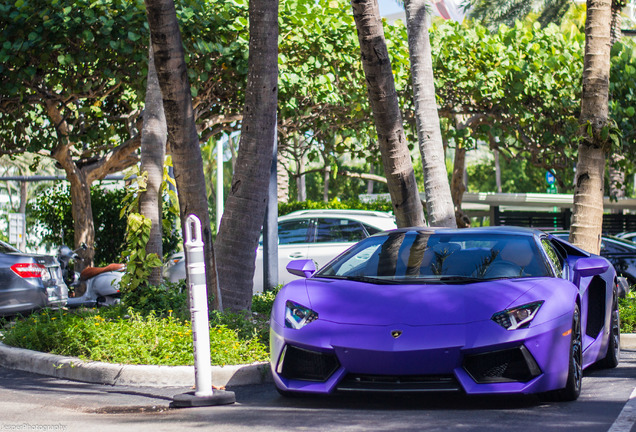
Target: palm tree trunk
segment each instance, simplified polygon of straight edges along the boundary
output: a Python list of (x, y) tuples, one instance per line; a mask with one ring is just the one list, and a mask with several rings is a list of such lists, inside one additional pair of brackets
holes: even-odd
[(408, 39), (414, 94), (414, 100), (418, 139), (424, 175), (428, 221), (431, 226), (456, 227), (455, 213), (446, 169), (443, 143), (436, 100), (430, 40), (429, 38), (430, 14), (427, 8), (427, 0), (405, 0), (405, 6), (407, 21)]
[(214, 256), (202, 159), (192, 106), (191, 91), (188, 79), (182, 42), (173, 0), (145, 0), (158, 80), (161, 88), (168, 132), (180, 205), (182, 229), (188, 215), (195, 214), (201, 222), (206, 264), (206, 279), (209, 297), (213, 297), (211, 305), (214, 309), (222, 309), (221, 299), (216, 288), (216, 270), (214, 264)]
[(608, 126), (608, 108), (610, 60), (610, 29), (612, 13), (610, 0), (587, 0), (587, 17), (585, 29), (586, 37), (583, 77), (581, 112), (579, 120), (580, 128), (580, 138), (578, 163), (576, 168), (574, 204), (570, 234), (570, 242), (592, 253), (599, 253), (602, 231), (604, 184), (604, 170), (608, 145), (608, 139), (603, 137), (602, 130)]
[(378, 6), (377, 0), (351, 0), (354, 19), (356, 24), (361, 52), (362, 62), (366, 80), (370, 103), (374, 118), (383, 163), (397, 224), (399, 227), (414, 226), (421, 226), (425, 224), (422, 206), (409, 151), (405, 136), (399, 104)]
[(236, 166), (216, 245), (219, 281), (225, 307), (233, 311), (250, 310), (253, 291), (253, 279), (258, 241), (265, 215), (277, 121), (276, 122), (278, 67), (278, 0), (250, 0), (249, 11), (249, 25), (250, 31), (248, 73), (243, 122)]
[[(149, 51), (148, 73), (143, 124), (141, 142), (141, 172), (148, 172), (148, 177), (146, 191), (140, 195), (140, 213), (152, 221), (150, 236), (146, 248), (147, 254), (154, 253), (161, 259), (163, 258), (162, 237), (162, 212), (161, 187), (163, 179), (163, 170), (167, 137), (167, 131), (161, 92), (154, 64), (154, 58), (151, 44)], [(160, 285), (162, 278), (162, 268), (158, 267), (153, 269), (149, 277), (149, 285)]]

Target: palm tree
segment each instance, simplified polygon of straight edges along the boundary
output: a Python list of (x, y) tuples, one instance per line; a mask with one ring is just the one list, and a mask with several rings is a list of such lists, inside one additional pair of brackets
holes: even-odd
[(357, 29), (363, 67), (366, 79), (370, 104), (373, 114), (385, 172), (396, 218), (397, 225), (401, 227), (410, 226), (420, 226), (424, 224), (423, 211), (408, 147), (406, 141), (398, 99), (378, 6), (377, 0), (350, 0)]
[[(162, 203), (161, 188), (163, 180), (163, 170), (167, 137), (166, 121), (164, 112), (161, 92), (154, 63), (152, 44), (149, 48), (148, 77), (147, 82), (141, 141), (141, 171), (147, 173), (146, 190), (140, 196), (139, 205), (141, 214), (150, 219), (152, 224), (149, 238), (146, 248), (148, 254), (155, 253), (159, 258), (163, 258), (162, 237)], [(153, 269), (149, 277), (149, 284), (154, 285), (160, 285), (162, 276), (161, 266)]]
[(184, 52), (173, 0), (145, 0), (151, 37), (154, 61), (163, 99), (163, 104), (177, 187), (183, 232), (186, 232), (184, 224), (188, 215), (193, 214), (199, 218), (203, 230), (202, 237), (205, 247), (206, 275), (208, 295), (213, 296), (212, 307), (221, 310), (221, 299), (217, 289), (213, 249), (202, 159), (192, 106), (191, 90), (187, 75)]
[(457, 227), (451, 191), (446, 171), (445, 156), (436, 101), (429, 30), (431, 14), (427, 7), (427, 0), (405, 0), (405, 6), (407, 22), (409, 51), (414, 92), (414, 101), (418, 140), (422, 161), (425, 184), (427, 215), (431, 226)]
[(581, 105), (578, 157), (575, 180), (574, 206), (570, 234), (570, 241), (588, 251), (599, 254), (600, 250), (602, 228), (604, 185), (604, 171), (609, 142), (606, 131), (609, 127), (609, 84), (612, 10), (611, 4), (603, 0), (587, 0), (586, 37)]
[[(609, 2), (601, 0), (587, 0), (586, 37), (579, 135), (578, 160), (575, 181), (574, 207), (570, 235), (570, 239), (575, 245), (594, 253), (599, 253), (602, 228), (604, 183), (604, 169), (609, 146), (607, 131), (610, 127), (608, 102), (609, 94), (610, 48), (617, 34), (615, 26), (620, 26), (620, 12), (627, 2), (623, 0), (613, 0)], [(483, 17), (490, 16), (491, 23), (509, 22), (541, 7), (540, 21), (547, 23), (561, 18), (569, 6), (569, 0), (535, 0), (531, 1), (519, 0), (496, 1), (492, 0), (479, 0), (472, 5), (471, 17)]]
[(256, 254), (260, 232), (265, 216), (277, 123), (276, 116), (278, 89), (278, 0), (249, 0), (249, 25), (250, 31), (248, 73), (243, 119), (238, 154), (229, 194), (227, 198), (216, 244), (219, 283), (223, 298), (224, 307), (232, 311), (249, 310), (251, 305)]

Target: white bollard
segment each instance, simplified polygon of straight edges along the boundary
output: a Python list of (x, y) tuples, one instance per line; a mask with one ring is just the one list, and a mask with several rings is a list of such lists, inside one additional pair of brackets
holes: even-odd
[(189, 284), (190, 305), (194, 351), (195, 382), (196, 386), (195, 396), (209, 396), (213, 394), (212, 387), (212, 377), (210, 359), (210, 343), (208, 310), (205, 265), (204, 245), (202, 238), (201, 223), (197, 216), (189, 215), (186, 221), (185, 240), (186, 268)]
[(185, 238), (186, 270), (188, 276), (194, 353), (195, 391), (175, 395), (170, 406), (174, 408), (196, 407), (205, 406), (233, 404), (236, 400), (234, 392), (223, 390), (212, 390), (212, 375), (207, 294), (204, 245), (200, 219), (192, 214), (187, 217), (184, 234)]

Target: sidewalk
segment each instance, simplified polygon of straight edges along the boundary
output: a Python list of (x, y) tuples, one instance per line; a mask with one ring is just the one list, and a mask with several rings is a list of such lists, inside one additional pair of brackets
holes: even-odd
[[(8, 346), (0, 343), (0, 366), (7, 368), (65, 379), (90, 383), (121, 386), (160, 387), (191, 387), (195, 385), (194, 366), (169, 366), (127, 365), (85, 361), (75, 358), (49, 354)], [(212, 386), (236, 386), (258, 384), (272, 381), (269, 363), (265, 362), (245, 365), (212, 366)], [(621, 339), (621, 347), (625, 349), (636, 349), (636, 334), (622, 334)]]
[[(195, 377), (194, 366), (162, 366), (114, 364), (101, 362), (84, 361), (77, 358), (56, 355), (12, 347), (0, 343), (0, 366), (7, 368), (65, 379), (90, 383), (121, 386), (160, 387), (191, 387), (195, 385)], [(212, 366), (212, 385), (220, 387), (225, 386), (236, 386), (265, 383), (272, 380), (268, 362), (242, 365)]]

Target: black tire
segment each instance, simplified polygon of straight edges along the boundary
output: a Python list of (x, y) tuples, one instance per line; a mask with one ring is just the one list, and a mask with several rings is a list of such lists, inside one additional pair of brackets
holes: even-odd
[(574, 401), (580, 396), (583, 372), (582, 363), (582, 334), (581, 327), (580, 310), (577, 304), (574, 310), (572, 327), (571, 340), (569, 354), (569, 363), (567, 380), (564, 388), (543, 394), (542, 397), (544, 400), (555, 401)]
[(607, 353), (605, 357), (597, 363), (599, 367), (609, 369), (617, 367), (620, 359), (620, 320), (618, 304), (618, 300), (615, 294), (613, 298), (610, 326), (610, 332)]

